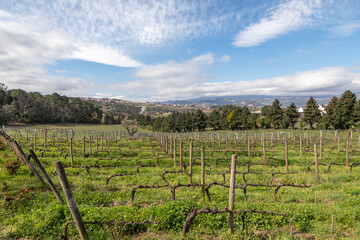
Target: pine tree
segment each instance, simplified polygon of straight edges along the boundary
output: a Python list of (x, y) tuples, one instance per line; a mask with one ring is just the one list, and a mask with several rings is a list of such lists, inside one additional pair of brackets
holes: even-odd
[(326, 114), (323, 116), (324, 122), (325, 123), (327, 127), (331, 126), (336, 129), (337, 127), (337, 125), (335, 121), (336, 106), (337, 106), (339, 100), (338, 98), (334, 96), (330, 101), (326, 107), (325, 108)]
[(356, 127), (357, 126), (360, 124), (360, 100), (356, 101), (356, 102), (354, 106), (354, 110), (352, 115), (353, 119), (353, 123)]
[(321, 114), (319, 108), (319, 107), (316, 101), (313, 97), (310, 97), (308, 101), (307, 102), (306, 108), (304, 112), (304, 116), (303, 121), (308, 124), (309, 124), (310, 129), (313, 129), (313, 126), (314, 124), (319, 122), (321, 118)]
[(270, 121), (274, 128), (278, 128), (281, 126), (283, 119), (283, 112), (281, 108), (281, 105), (278, 99), (275, 99), (270, 109), (269, 113), (269, 117)]
[(346, 129), (350, 128), (353, 124), (353, 117), (352, 119), (355, 104), (356, 102), (356, 95), (349, 90), (348, 90), (343, 93), (338, 102), (336, 106), (335, 121), (338, 129)]
[(289, 107), (286, 108), (285, 113), (285, 121), (289, 124), (291, 125), (292, 129), (294, 129), (300, 115), (300, 113), (298, 113), (296, 105), (293, 103), (291, 103)]

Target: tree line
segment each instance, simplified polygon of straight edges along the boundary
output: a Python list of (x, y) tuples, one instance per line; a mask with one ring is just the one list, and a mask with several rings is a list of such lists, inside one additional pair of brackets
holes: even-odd
[(88, 101), (83, 100), (79, 98), (75, 98), (71, 99), (66, 96), (62, 96), (56, 93), (49, 95), (43, 95), (37, 92), (29, 92), (19, 89), (7, 90), (7, 88), (4, 84), (0, 83), (0, 123), (5, 124), (10, 122), (31, 123), (100, 123), (103, 119), (109, 119), (103, 113), (99, 107)]
[[(287, 108), (282, 108), (280, 101), (276, 98), (271, 105), (264, 106), (261, 111), (261, 114), (253, 113), (245, 106), (226, 105), (218, 107), (208, 114), (199, 109), (193, 112), (176, 112), (166, 115), (152, 117), (148, 115), (138, 114), (133, 114), (128, 117), (131, 120), (136, 120), (138, 125), (155, 131), (172, 132), (183, 132), (211, 130), (230, 130), (263, 129), (271, 128), (278, 129), (294, 128), (323, 129), (348, 129), (360, 126), (360, 100), (357, 100), (355, 93), (347, 90), (338, 98), (334, 96), (327, 105), (323, 112), (319, 109), (319, 105), (313, 97), (309, 98), (303, 113), (298, 113), (296, 104), (292, 103)], [(71, 98), (54, 93), (50, 95), (43, 95), (37, 92), (29, 92), (19, 89), (8, 90), (4, 84), (0, 83), (0, 124), (5, 124), (10, 122), (31, 123), (89, 123), (120, 124), (125, 116), (116, 112), (109, 111), (105, 113), (101, 110), (100, 106), (91, 101), (82, 100), (81, 98)]]
[(271, 105), (264, 106), (261, 111), (261, 114), (253, 113), (246, 107), (230, 105), (221, 106), (207, 115), (199, 109), (195, 112), (176, 113), (172, 113), (167, 116), (154, 117), (138, 114), (130, 116), (132, 119), (136, 120), (139, 125), (155, 131), (172, 132), (204, 131), (205, 129), (218, 130), (230, 130), (263, 129), (273, 128), (276, 129), (299, 128), (304, 129), (305, 127), (309, 129), (344, 129), (355, 128), (360, 125), (360, 100), (356, 100), (356, 94), (347, 89), (339, 98), (334, 96), (322, 112), (319, 108), (319, 103), (312, 97), (309, 98), (303, 113), (298, 112), (296, 104), (292, 103), (287, 108), (282, 108), (279, 100), (275, 99)]

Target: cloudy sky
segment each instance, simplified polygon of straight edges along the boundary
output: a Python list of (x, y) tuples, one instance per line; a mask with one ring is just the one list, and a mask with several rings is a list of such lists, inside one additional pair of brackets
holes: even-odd
[(29, 91), (36, 91), (46, 94), (55, 92), (69, 96), (110, 97), (139, 101), (160, 101), (172, 99), (184, 99), (209, 96), (248, 95), (315, 95), (338, 95), (348, 89), (360, 93), (360, 2), (356, 0), (240, 0), (228, 1), (206, 0), (201, 1), (173, 0), (142, 1), (130, 0), (48, 0), (0, 0), (0, 81), (10, 89), (19, 88)]

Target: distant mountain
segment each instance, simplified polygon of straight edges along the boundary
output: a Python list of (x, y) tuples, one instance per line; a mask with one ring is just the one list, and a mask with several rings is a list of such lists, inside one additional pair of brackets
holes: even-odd
[[(305, 106), (310, 96), (277, 96), (255, 95), (241, 95), (237, 96), (216, 97), (218, 96), (210, 97), (204, 97), (192, 99), (184, 100), (171, 100), (162, 103), (167, 104), (191, 105), (200, 106), (217, 106), (231, 104), (231, 105), (246, 106), (255, 108), (258, 107), (262, 107), (266, 105), (271, 105), (275, 99), (279, 99), (283, 107), (287, 107), (293, 102), (297, 107)], [(326, 104), (331, 100), (332, 96), (314, 96), (314, 97), (319, 105)]]

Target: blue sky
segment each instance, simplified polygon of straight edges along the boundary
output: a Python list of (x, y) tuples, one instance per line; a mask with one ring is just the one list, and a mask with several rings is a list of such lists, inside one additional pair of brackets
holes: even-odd
[(360, 2), (356, 0), (289, 0), (271, 1), (265, 0), (205, 1), (140, 1), (130, 0), (78, 1), (74, 0), (26, 1), (0, 0), (0, 80), (10, 88), (19, 88), (29, 91), (38, 91), (44, 94), (56, 92), (69, 96), (108, 97), (140, 101), (161, 101), (173, 99), (184, 99), (208, 96), (249, 95), (298, 96), (338, 95), (348, 89), (359, 93), (360, 84)]

